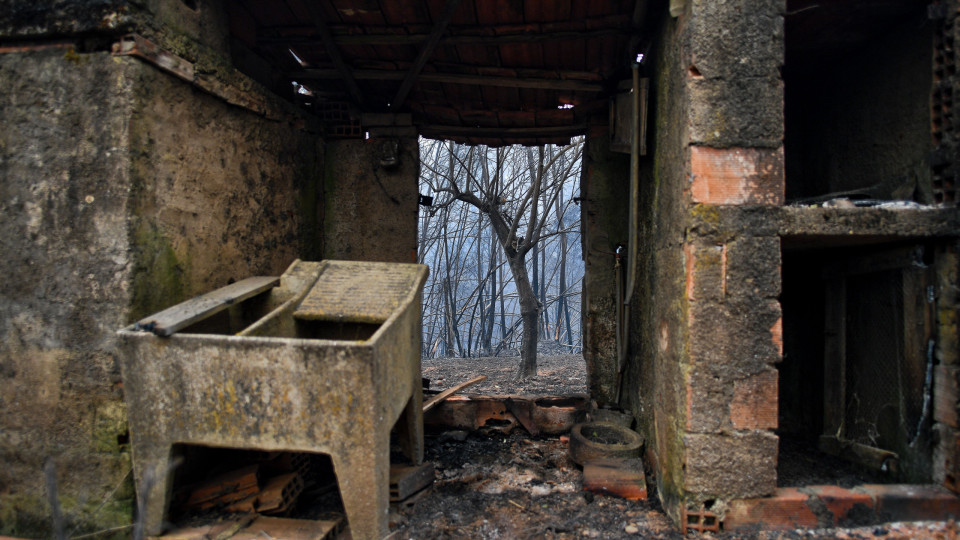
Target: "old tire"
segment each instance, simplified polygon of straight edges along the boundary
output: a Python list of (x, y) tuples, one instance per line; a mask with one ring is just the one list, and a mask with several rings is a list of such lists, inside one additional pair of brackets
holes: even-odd
[(600, 459), (610, 459), (633, 458), (640, 456), (640, 451), (644, 441), (641, 435), (629, 429), (609, 423), (598, 422), (576, 424), (570, 431), (569, 453), (572, 459), (581, 466), (587, 462)]

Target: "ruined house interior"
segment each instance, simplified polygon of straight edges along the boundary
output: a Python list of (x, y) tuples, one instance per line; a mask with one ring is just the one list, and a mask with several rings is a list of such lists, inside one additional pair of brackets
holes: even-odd
[[(0, 13), (0, 240), (3, 244), (0, 325), (0, 535), (31, 536), (49, 530), (43, 471), (48, 458), (55, 462), (64, 509), (75, 509), (129, 483), (132, 404), (139, 403), (121, 371), (126, 347), (118, 330), (185, 300), (254, 276), (281, 276), (295, 260), (411, 263), (417, 256), (418, 136), (486, 146), (560, 144), (582, 135), (586, 141), (580, 187), (586, 277), (583, 282), (585, 350), (590, 400), (629, 412), (645, 442), (643, 457), (663, 509), (682, 531), (803, 526), (816, 503), (827, 504), (830, 524), (843, 523), (849, 509), (834, 512), (831, 501), (855, 501), (876, 520), (960, 518), (960, 424), (958, 420), (958, 253), (957, 174), (960, 127), (951, 107), (960, 82), (955, 44), (959, 6), (954, 0), (740, 0), (721, 2), (698, 0), (324, 0), (95, 0), (7, 1)], [(873, 472), (879, 484), (866, 486), (786, 486), (778, 483), (778, 466), (787, 448), (819, 450)], [(95, 531), (132, 520), (133, 489), (88, 524)], [(611, 254), (625, 246), (628, 295), (618, 288)], [(224, 319), (215, 333), (232, 334), (252, 322)], [(363, 528), (350, 523), (357, 537), (386, 535), (385, 525)], [(398, 419), (405, 402), (388, 410)]]

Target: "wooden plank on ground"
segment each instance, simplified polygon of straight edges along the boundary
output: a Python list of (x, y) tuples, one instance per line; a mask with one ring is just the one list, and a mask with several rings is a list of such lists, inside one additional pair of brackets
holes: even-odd
[(261, 516), (235, 536), (233, 540), (263, 540), (267, 538), (290, 540), (324, 540), (336, 537), (342, 526), (342, 520), (312, 520)]
[(259, 276), (245, 279), (183, 302), (137, 322), (139, 329), (150, 331), (159, 336), (168, 336), (194, 323), (217, 313), (237, 303), (273, 288), (279, 284), (280, 277)]
[(389, 488), (390, 492), (390, 502), (397, 502), (402, 501), (433, 483), (434, 479), (434, 464), (431, 462), (426, 462), (419, 466), (405, 465), (391, 465), (390, 472)]
[(488, 378), (485, 376), (479, 376), (475, 378), (455, 386), (438, 394), (426, 401), (423, 405), (423, 412), (425, 413), (450, 396), (464, 389), (465, 388), (483, 381)]

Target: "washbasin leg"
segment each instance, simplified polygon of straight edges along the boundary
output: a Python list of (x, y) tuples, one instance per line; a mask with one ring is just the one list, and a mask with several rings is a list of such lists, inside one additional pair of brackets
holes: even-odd
[(388, 534), (389, 490), (389, 431), (383, 435), (373, 434), (363, 437), (351, 436), (349, 455), (332, 455), (334, 467), (351, 534), (354, 540), (379, 540)]
[(134, 448), (133, 459), (133, 464), (137, 495), (138, 510), (135, 518), (144, 528), (144, 533), (150, 536), (159, 535), (164, 527), (164, 519), (168, 505), (172, 486), (171, 445), (146, 445)]
[(424, 433), (422, 403), (422, 389), (418, 375), (417, 382), (414, 386), (413, 394), (408, 401), (397, 423), (397, 429), (398, 441), (405, 456), (416, 465), (422, 464), (424, 457)]

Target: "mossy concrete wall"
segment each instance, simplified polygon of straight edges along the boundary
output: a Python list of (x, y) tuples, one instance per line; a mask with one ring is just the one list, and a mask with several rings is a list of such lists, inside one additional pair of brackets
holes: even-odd
[(0, 535), (35, 537), (50, 535), (50, 509), (44, 499), (42, 467), (49, 458), (56, 466), (60, 498), (70, 531), (79, 534), (130, 522), (132, 509), (128, 435), (113, 333), (134, 318), (253, 274), (279, 274), (297, 255), (316, 257), (316, 241), (310, 241), (302, 210), (319, 207), (323, 141), (289, 121), (271, 120), (208, 95), (138, 59), (74, 51), (54, 50), (0, 55), (0, 114), (6, 128), (0, 132), (0, 230), (5, 256), (0, 262), (0, 449)]
[[(332, 259), (395, 262), (413, 262), (417, 260), (418, 193), (420, 168), (418, 141), (416, 137), (404, 137), (397, 139), (341, 140), (328, 142), (326, 146), (323, 198), (323, 257)], [(395, 151), (398, 163), (392, 166), (385, 165), (382, 161)]]
[(769, 495), (776, 487), (777, 437), (771, 432), (776, 426), (777, 375), (773, 364), (779, 360), (779, 279), (780, 247), (775, 227), (754, 227), (753, 208), (783, 204), (782, 91), (779, 69), (783, 61), (782, 0), (741, 0), (721, 3), (691, 0), (677, 19), (664, 14), (645, 68), (651, 77), (651, 152), (641, 165), (640, 220), (637, 293), (632, 309), (631, 351), (622, 401), (639, 420), (664, 507), (679, 522), (687, 509), (698, 510), (704, 505), (721, 514), (726, 500)]
[(127, 147), (128, 121), (133, 99), (130, 62), (116, 62), (106, 54), (72, 57), (60, 51), (0, 55), (0, 114), (6, 127), (0, 133), (0, 233), (4, 254), (0, 263), (0, 403), (0, 534), (29, 536), (49, 534), (49, 510), (43, 496), (43, 462), (52, 458), (57, 466), (62, 506), (71, 524), (80, 525), (119, 483), (122, 488), (90, 526), (80, 530), (123, 524), (130, 517), (132, 490), (121, 483), (130, 468), (121, 382), (115, 356), (113, 332), (125, 321), (130, 295), (130, 249), (127, 225), (130, 171)]
[(639, 208), (638, 280), (632, 306), (630, 352), (624, 381), (623, 403), (638, 419), (638, 427), (645, 436), (648, 461), (656, 472), (658, 492), (665, 509), (675, 515), (684, 497), (683, 445), (684, 407), (684, 391), (682, 363), (686, 354), (683, 294), (684, 267), (682, 257), (686, 143), (688, 136), (684, 90), (686, 73), (681, 60), (685, 26), (663, 13), (656, 41), (644, 67), (651, 79), (648, 155), (642, 159)]

